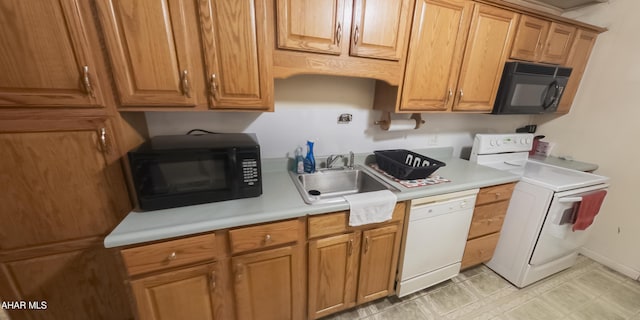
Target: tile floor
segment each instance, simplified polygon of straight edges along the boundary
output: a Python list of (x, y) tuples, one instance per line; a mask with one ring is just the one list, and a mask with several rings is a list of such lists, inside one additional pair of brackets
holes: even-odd
[[(559, 319), (574, 320), (640, 320), (640, 282), (633, 280), (607, 268), (585, 257), (580, 257), (576, 266), (523, 289), (518, 289), (483, 265), (466, 271), (451, 280), (403, 298), (390, 297), (370, 303), (358, 308), (323, 318), (322, 320), (455, 320), (547, 320)], [(8, 319), (0, 309), (0, 320)]]
[(556, 319), (579, 320), (640, 320), (640, 283), (587, 258), (581, 256), (576, 266), (522, 289), (518, 289), (485, 266), (476, 267), (462, 273), (453, 279), (403, 298), (390, 297), (370, 303), (358, 308), (323, 318), (322, 320), (350, 320), (355, 319), (378, 320), (531, 320), (551, 320)]

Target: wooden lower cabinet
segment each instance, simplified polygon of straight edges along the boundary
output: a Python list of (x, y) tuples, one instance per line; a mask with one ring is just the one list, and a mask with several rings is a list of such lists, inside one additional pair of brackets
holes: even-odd
[[(308, 276), (309, 280), (308, 299), (308, 319), (315, 319), (393, 294), (397, 267), (405, 206), (402, 202), (396, 206), (391, 222), (358, 227), (349, 227), (345, 218), (345, 213), (332, 213), (320, 216), (315, 216), (309, 219), (309, 233), (311, 237), (322, 234), (323, 238), (309, 240)], [(333, 230), (333, 235), (324, 234), (321, 230)]]
[(491, 260), (497, 244), (502, 226), (515, 185), (515, 183), (510, 183), (496, 186), (482, 188), (478, 194), (469, 232), (468, 237), (461, 264), (461, 269), (465, 269)]
[(481, 237), (473, 239), (468, 241), (465, 249), (461, 266), (461, 269), (465, 269), (482, 263), (491, 260), (492, 257), (499, 239), (499, 231), (498, 233), (494, 233)]
[(361, 233), (352, 232), (315, 240), (309, 241), (309, 318), (314, 319), (355, 306), (356, 302), (357, 276), (359, 256), (358, 252)]
[(232, 258), (233, 279), (237, 319), (242, 320), (294, 320), (303, 319), (304, 311), (303, 270), (300, 249), (300, 245), (295, 245), (240, 255)]
[[(127, 300), (126, 292), (117, 262), (109, 251), (103, 247), (101, 240), (96, 238), (90, 241), (81, 240), (67, 243), (58, 244), (54, 247), (45, 247), (35, 248), (18, 254), (26, 257), (15, 261), (10, 255), (1, 259), (13, 260), (0, 263), (0, 297), (5, 301), (46, 301), (46, 310), (7, 310), (12, 320), (26, 319), (33, 320), (57, 319), (82, 320), (90, 319), (119, 320), (130, 319), (131, 313)], [(52, 253), (45, 254), (48, 250)]]
[(0, 185), (4, 186), (0, 196), (0, 288), (0, 301), (47, 301), (47, 310), (7, 310), (11, 319), (107, 319), (122, 320), (131, 318), (126, 292), (115, 256), (103, 247), (103, 236), (114, 228), (130, 209), (126, 185), (118, 157), (118, 148), (113, 138), (110, 121), (103, 118), (72, 118), (60, 120), (0, 120)]
[(207, 320), (222, 319), (222, 315), (216, 312), (218, 308), (215, 292), (217, 285), (217, 262), (204, 265), (165, 272), (157, 275), (149, 276), (131, 281), (131, 288), (137, 304), (139, 320), (172, 319), (198, 319)]
[(398, 261), (398, 256), (401, 234), (401, 229), (397, 224), (365, 231), (363, 233), (363, 241), (361, 253), (361, 260), (357, 302), (360, 304), (390, 295), (394, 292), (394, 284)]

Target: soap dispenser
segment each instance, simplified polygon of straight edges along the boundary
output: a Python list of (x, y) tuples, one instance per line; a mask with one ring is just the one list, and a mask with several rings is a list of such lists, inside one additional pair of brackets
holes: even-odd
[(314, 142), (315, 141), (308, 140), (307, 143), (307, 154), (304, 160), (304, 172), (307, 173), (314, 173), (316, 170), (316, 166), (314, 154), (313, 150)]

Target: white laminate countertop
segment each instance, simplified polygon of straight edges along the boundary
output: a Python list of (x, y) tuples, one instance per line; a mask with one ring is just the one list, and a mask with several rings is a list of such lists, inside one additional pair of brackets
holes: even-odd
[[(277, 168), (263, 160), (263, 194), (259, 197), (234, 200), (160, 210), (144, 212), (130, 212), (104, 240), (104, 244), (107, 248), (131, 245), (183, 236), (222, 229), (299, 217), (309, 215), (345, 210), (349, 208), (346, 202), (316, 205), (309, 205), (305, 203), (295, 187), (288, 172), (282, 168)], [(452, 148), (439, 148), (435, 149), (414, 150), (416, 152), (445, 162), (446, 166), (439, 169), (435, 173), (452, 181), (424, 187), (408, 188), (388, 180), (386, 181), (401, 190), (396, 193), (398, 201), (401, 201), (518, 181), (519, 177), (513, 174), (479, 165), (451, 156)], [(362, 155), (356, 159), (365, 159)]]
[(599, 166), (596, 164), (589, 163), (573, 160), (567, 160), (556, 157), (551, 156), (547, 157), (539, 155), (533, 155), (528, 158), (533, 161), (555, 166), (571, 169), (579, 171), (589, 172), (597, 170)]

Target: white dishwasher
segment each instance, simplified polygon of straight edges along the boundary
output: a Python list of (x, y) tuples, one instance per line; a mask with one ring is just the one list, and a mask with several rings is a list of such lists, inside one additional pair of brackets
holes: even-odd
[(403, 258), (401, 268), (400, 281), (397, 286), (397, 296), (402, 297), (444, 281), (456, 276), (459, 272), (477, 195), (479, 189), (474, 189), (465, 191), (411, 200), (406, 240), (403, 246)]

